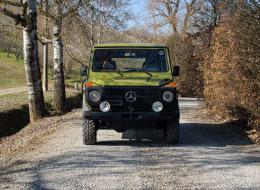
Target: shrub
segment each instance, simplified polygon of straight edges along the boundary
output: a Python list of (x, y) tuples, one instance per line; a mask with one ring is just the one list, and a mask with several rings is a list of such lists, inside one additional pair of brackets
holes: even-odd
[(184, 35), (180, 34), (175, 34), (168, 38), (167, 44), (169, 48), (171, 60), (173, 65), (179, 65), (181, 69), (181, 73), (179, 78), (178, 79), (179, 87), (179, 91), (182, 96), (189, 97), (200, 97), (202, 96), (203, 88), (203, 78), (201, 66), (194, 54), (195, 48), (192, 42), (192, 38), (189, 36)]
[(229, 119), (234, 119), (247, 120), (254, 128), (259, 130), (260, 112), (260, 29), (260, 25), (259, 21), (260, 17), (260, 1), (244, 1), (235, 12), (223, 14), (220, 24), (214, 31), (212, 40), (210, 53), (209, 57), (206, 61), (204, 71), (205, 88), (204, 92), (208, 105), (214, 113), (222, 118)]

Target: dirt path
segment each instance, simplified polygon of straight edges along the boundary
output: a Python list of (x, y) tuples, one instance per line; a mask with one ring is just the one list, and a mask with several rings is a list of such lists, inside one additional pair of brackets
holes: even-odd
[[(20, 87), (10, 88), (0, 89), (0, 96), (3, 95), (13, 94), (16, 93), (23, 92), (27, 91), (27, 87), (25, 86)], [(72, 88), (66, 88), (66, 92), (67, 91), (73, 92), (78, 91)], [(51, 86), (49, 86), (49, 91), (53, 91), (53, 87)]]
[(138, 136), (138, 138), (146, 138), (153, 139), (153, 141), (130, 141), (127, 139), (122, 139), (122, 134), (111, 131), (99, 131), (98, 136), (98, 145), (92, 146), (84, 146), (82, 143), (81, 132), (81, 114), (80, 110), (75, 114), (65, 120), (57, 131), (28, 147), (26, 152), (22, 152), (14, 158), (10, 165), (6, 166), (7, 163), (0, 164), (0, 189), (260, 189), (260, 147), (256, 145), (252, 145), (247, 139), (231, 130), (220, 125), (209, 119), (200, 109), (202, 102), (194, 99), (181, 99), (181, 106), (182, 113), (181, 126), (181, 143), (177, 146), (171, 146), (165, 145), (162, 141), (162, 131), (129, 131), (123, 136)]
[(0, 89), (0, 97), (2, 95), (6, 95), (16, 93), (23, 92), (27, 91), (27, 87), (25, 86), (20, 87), (10, 88)]

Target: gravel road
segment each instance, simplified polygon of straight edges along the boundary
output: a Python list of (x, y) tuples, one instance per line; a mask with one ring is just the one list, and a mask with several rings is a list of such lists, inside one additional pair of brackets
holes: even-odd
[[(14, 157), (12, 161), (0, 164), (0, 189), (122, 189), (260, 189), (260, 147), (252, 144), (243, 136), (209, 119), (206, 113), (200, 109), (202, 102), (195, 99), (181, 99), (182, 116), (181, 121), (181, 140), (179, 146), (170, 146), (163, 144), (161, 131), (129, 131), (123, 136), (130, 138), (137, 137), (138, 141), (123, 139), (122, 134), (111, 131), (98, 131), (98, 145), (92, 146), (83, 146), (81, 136), (81, 112), (63, 122), (57, 131), (28, 146), (26, 151), (22, 151)], [(143, 139), (154, 139), (149, 141)]]

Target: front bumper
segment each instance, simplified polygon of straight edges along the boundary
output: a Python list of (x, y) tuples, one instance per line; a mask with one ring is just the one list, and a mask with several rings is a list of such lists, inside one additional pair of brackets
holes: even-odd
[(83, 117), (90, 120), (159, 120), (157, 119), (164, 120), (172, 120), (170, 119), (176, 120), (180, 118), (179, 112), (178, 111), (172, 112), (161, 112), (157, 113), (155, 112), (129, 112), (125, 113), (119, 112), (109, 112), (103, 113), (105, 112), (100, 112), (84, 111), (83, 113)]

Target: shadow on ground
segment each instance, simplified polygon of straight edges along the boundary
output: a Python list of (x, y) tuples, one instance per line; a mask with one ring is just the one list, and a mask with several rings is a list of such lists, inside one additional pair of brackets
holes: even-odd
[[(231, 145), (248, 145), (252, 144), (247, 137), (243, 134), (235, 132), (233, 129), (228, 127), (224, 124), (219, 124), (197, 123), (184, 123), (180, 125), (181, 132), (180, 133), (180, 143), (174, 146), (202, 146), (221, 147)], [(121, 145), (138, 146), (168, 146), (170, 145), (165, 145), (164, 140), (164, 135), (162, 130), (150, 130), (140, 129), (138, 130), (128, 130), (122, 134), (122, 140), (112, 141), (114, 140), (99, 141), (97, 145), (102, 145), (117, 146)]]
[[(53, 156), (32, 161), (24, 160), (19, 160), (6, 168), (0, 168), (0, 188), (21, 187), (25, 187), (29, 189), (60, 189), (69, 187), (78, 188), (91, 188), (92, 185), (103, 185), (101, 184), (93, 184), (99, 180), (105, 180), (112, 176), (120, 184), (120, 180), (127, 185), (127, 180), (132, 174), (134, 168), (142, 169), (153, 173), (168, 174), (189, 168), (189, 171), (195, 171), (199, 168), (204, 174), (212, 172), (212, 167), (214, 167), (214, 171), (228, 171), (237, 169), (239, 167), (251, 166), (260, 163), (260, 156), (256, 150), (250, 150), (247, 146), (246, 155), (240, 145), (247, 145), (251, 144), (246, 138), (221, 125), (185, 123), (181, 125), (181, 140), (179, 146), (171, 146), (163, 144), (163, 138), (162, 131), (154, 131), (150, 133), (141, 130), (137, 132), (130, 131), (130, 136), (139, 137), (135, 140), (124, 139), (116, 141), (101, 141), (95, 146), (81, 146), (77, 149)], [(159, 180), (156, 175), (148, 180)], [(179, 178), (175, 177), (175, 182), (178, 183)], [(144, 188), (153, 188), (146, 185)], [(122, 185), (117, 188), (124, 188)]]
[[(29, 124), (30, 120), (29, 115), (29, 110), (28, 105), (22, 105), (16, 109), (8, 110), (10, 111), (0, 112), (0, 138), (10, 136), (18, 132)], [(75, 94), (75, 96), (71, 96), (67, 98), (66, 102), (67, 112), (69, 112), (73, 110), (81, 107), (81, 104), (82, 98), (81, 94)], [(52, 113), (54, 116), (55, 114), (53, 111), (52, 103), (50, 102), (46, 102), (46, 107), (49, 112), (53, 112)]]

